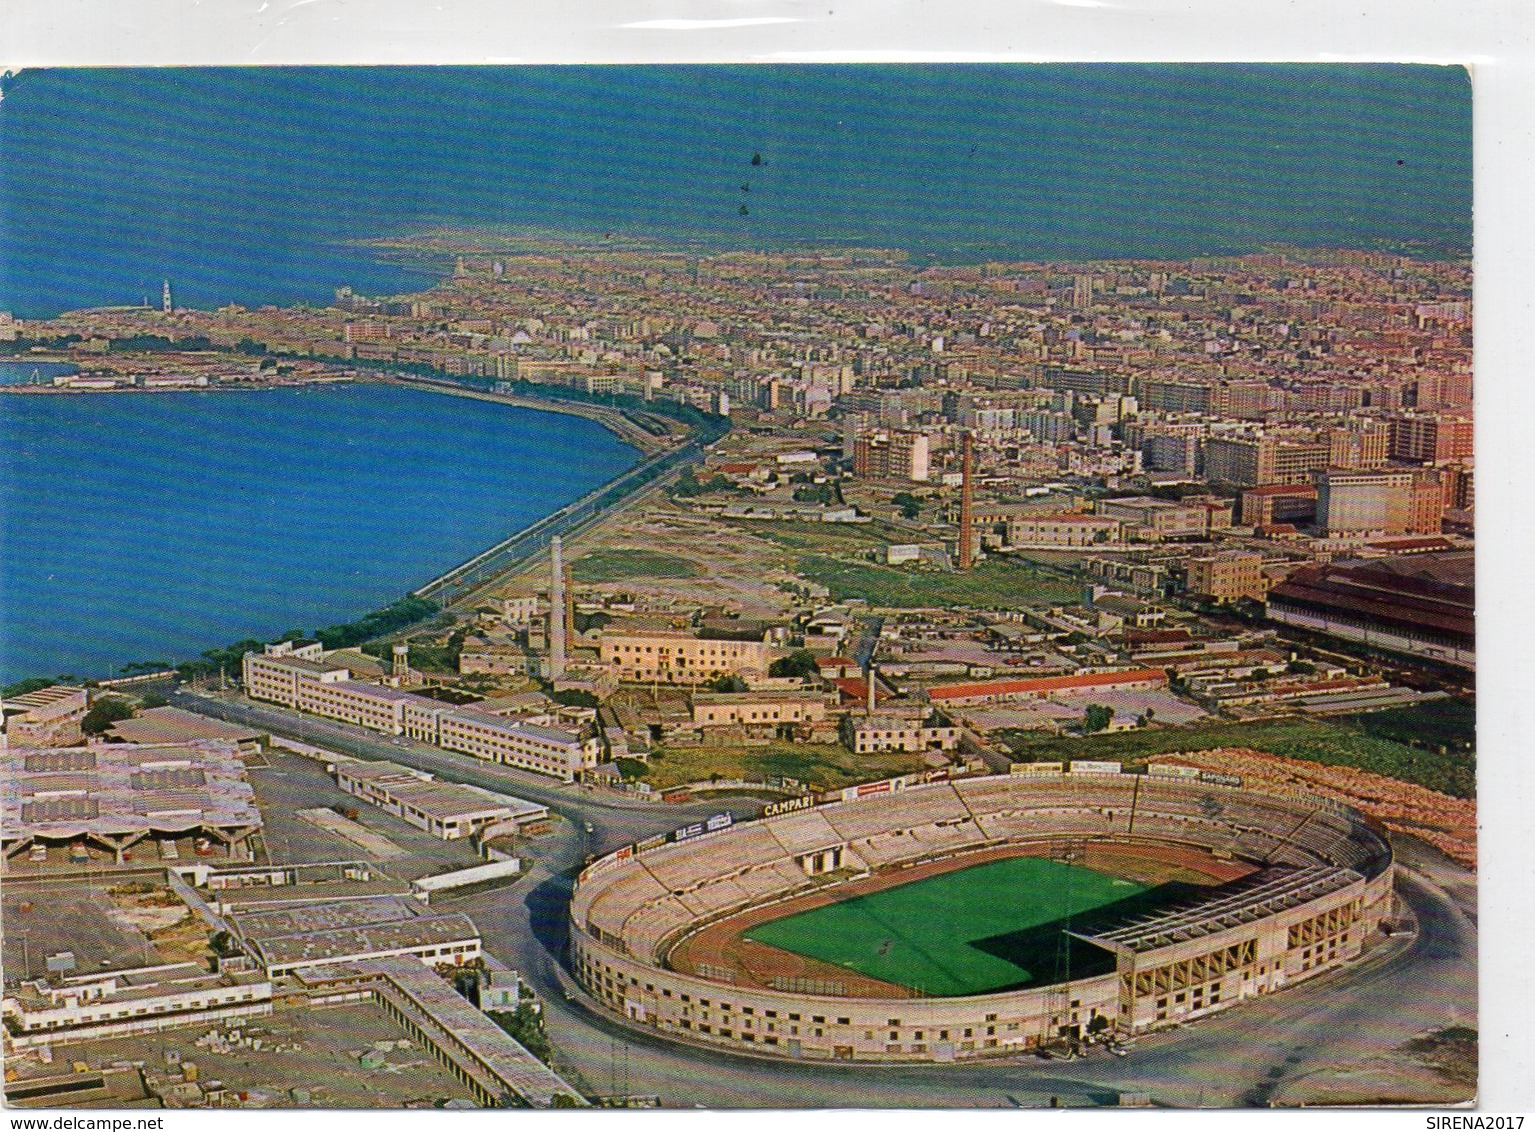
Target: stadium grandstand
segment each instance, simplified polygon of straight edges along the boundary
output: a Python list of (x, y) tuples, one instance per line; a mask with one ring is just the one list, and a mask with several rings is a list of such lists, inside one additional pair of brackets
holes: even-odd
[[(1244, 788), (1239, 779), (1182, 770), (1121, 774), (1116, 764), (1090, 764), (971, 779), (892, 780), (864, 798), (853, 788), (699, 838), (626, 849), (594, 861), (582, 872), (571, 904), (573, 973), (595, 1002), (629, 1024), (682, 1040), (777, 1057), (838, 1060), (947, 1061), (1005, 1055), (1106, 1030), (1128, 1034), (1188, 1020), (1285, 987), (1358, 958), (1392, 907), (1392, 855), (1383, 835), (1364, 816), (1319, 796)], [(1004, 898), (978, 868), (1023, 885)]]

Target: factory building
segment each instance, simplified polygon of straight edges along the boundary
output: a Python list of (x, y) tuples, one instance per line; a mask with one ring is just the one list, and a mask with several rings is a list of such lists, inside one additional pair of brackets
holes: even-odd
[(49, 687), (7, 698), (3, 706), (5, 739), (8, 743), (20, 746), (52, 747), (74, 745), (82, 740), (80, 725), (87, 711), (87, 694), (84, 688), (61, 685)]
[(204, 740), (182, 744), (151, 746), (113, 744), (60, 748), (10, 747), (0, 759), (0, 859), (8, 863), (36, 844), (90, 844), (110, 852), (119, 863), (144, 839), (197, 834), (224, 847), (230, 856), (240, 856), (249, 837), (261, 828), (262, 820), (235, 745), (226, 741)]
[(381, 897), (302, 905), (233, 915), (228, 922), (238, 943), (272, 978), (328, 964), (376, 958), (409, 957), (431, 966), (444, 962), (458, 967), (481, 955), (480, 933), (469, 917), (461, 913), (432, 914), (404, 897)]
[(438, 781), (433, 776), (391, 763), (345, 760), (335, 763), (336, 782), (343, 791), (399, 817), (414, 826), (444, 840), (467, 838), (499, 826), (520, 827), (547, 819), (548, 807), (467, 785)]

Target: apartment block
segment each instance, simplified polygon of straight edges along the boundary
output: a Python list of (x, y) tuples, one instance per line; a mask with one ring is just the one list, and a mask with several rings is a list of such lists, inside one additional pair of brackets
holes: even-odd
[(895, 479), (923, 482), (929, 480), (929, 460), (930, 442), (927, 434), (916, 430), (900, 429), (879, 429), (857, 436), (854, 443), (854, 474), (860, 478)]
[(1218, 603), (1229, 602), (1244, 598), (1261, 601), (1267, 591), (1267, 584), (1262, 568), (1262, 555), (1253, 552), (1232, 550), (1186, 560), (1186, 592), (1208, 598)]
[(1402, 534), (1412, 530), (1414, 521), (1414, 476), (1408, 471), (1351, 471), (1331, 470), (1316, 476), (1317, 508), (1316, 527), (1330, 537), (1375, 534)]

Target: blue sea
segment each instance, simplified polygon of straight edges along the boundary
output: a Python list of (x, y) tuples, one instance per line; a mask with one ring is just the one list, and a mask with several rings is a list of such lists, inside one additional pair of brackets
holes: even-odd
[(361, 385), (341, 388), (193, 393), (0, 396), (0, 683), (34, 675), (100, 678), (137, 661), (178, 661), (245, 637), (273, 638), (289, 629), (315, 630), (377, 609), (638, 462), (637, 452), (592, 420), (392, 387)]
[(966, 262), (1005, 258), (1170, 257), (1245, 250), (1273, 243), (1466, 251), (1471, 235), (1471, 83), (1464, 67), (1332, 63), (1248, 65), (916, 65), (97, 69), (24, 71), (7, 81), (0, 105), (0, 309), (35, 318), (89, 305), (157, 303), (164, 278), (182, 305), (325, 302), (342, 283), (370, 295), (422, 288), (441, 264), (385, 263), (347, 242), (453, 224), (694, 240), (745, 248), (826, 243), (895, 247), (931, 259)]

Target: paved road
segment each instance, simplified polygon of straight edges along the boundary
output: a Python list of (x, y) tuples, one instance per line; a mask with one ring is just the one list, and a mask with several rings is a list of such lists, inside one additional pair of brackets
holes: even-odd
[(228, 695), (216, 696), (177, 692), (168, 697), (175, 706), (282, 735), (363, 759), (391, 761), (438, 775), (444, 779), (507, 793), (546, 805), (581, 827), (590, 822), (594, 829), (583, 845), (584, 852), (599, 855), (646, 836), (667, 831), (728, 809), (739, 821), (761, 814), (763, 800), (736, 795), (721, 795), (708, 801), (677, 805), (647, 802), (558, 782), (549, 777), (481, 761), (402, 738), (392, 739), (364, 729), (303, 715)]
[[(1071, 1063), (1038, 1060), (936, 1067), (800, 1064), (739, 1057), (685, 1046), (629, 1030), (577, 1000), (566, 1001), (559, 975), (571, 878), (587, 856), (727, 806), (726, 802), (673, 807), (597, 797), (501, 768), (483, 767), (425, 746), (403, 748), (365, 732), (247, 703), (215, 702), (182, 695), (179, 704), (359, 755), (410, 763), (451, 778), (534, 798), (574, 819), (571, 825), (538, 845), (539, 862), (511, 887), (438, 903), (468, 911), (482, 930), (487, 951), (522, 972), (544, 999), (548, 1028), (561, 1054), (560, 1070), (578, 1072), (593, 1092), (659, 1095), (667, 1105), (723, 1107), (991, 1107), (1112, 1104), (1121, 1092), (1144, 1092), (1163, 1105), (1220, 1107), (1297, 1101), (1301, 1078), (1367, 1063), (1426, 1030), (1454, 1024), (1476, 1025), (1475, 877), (1410, 838), (1398, 840), (1399, 892), (1417, 916), (1418, 933), (1382, 946), (1362, 963), (1176, 1031), (1141, 1038), (1127, 1059), (1100, 1052)], [(760, 811), (761, 803), (732, 798), (727, 805), (740, 818)]]

